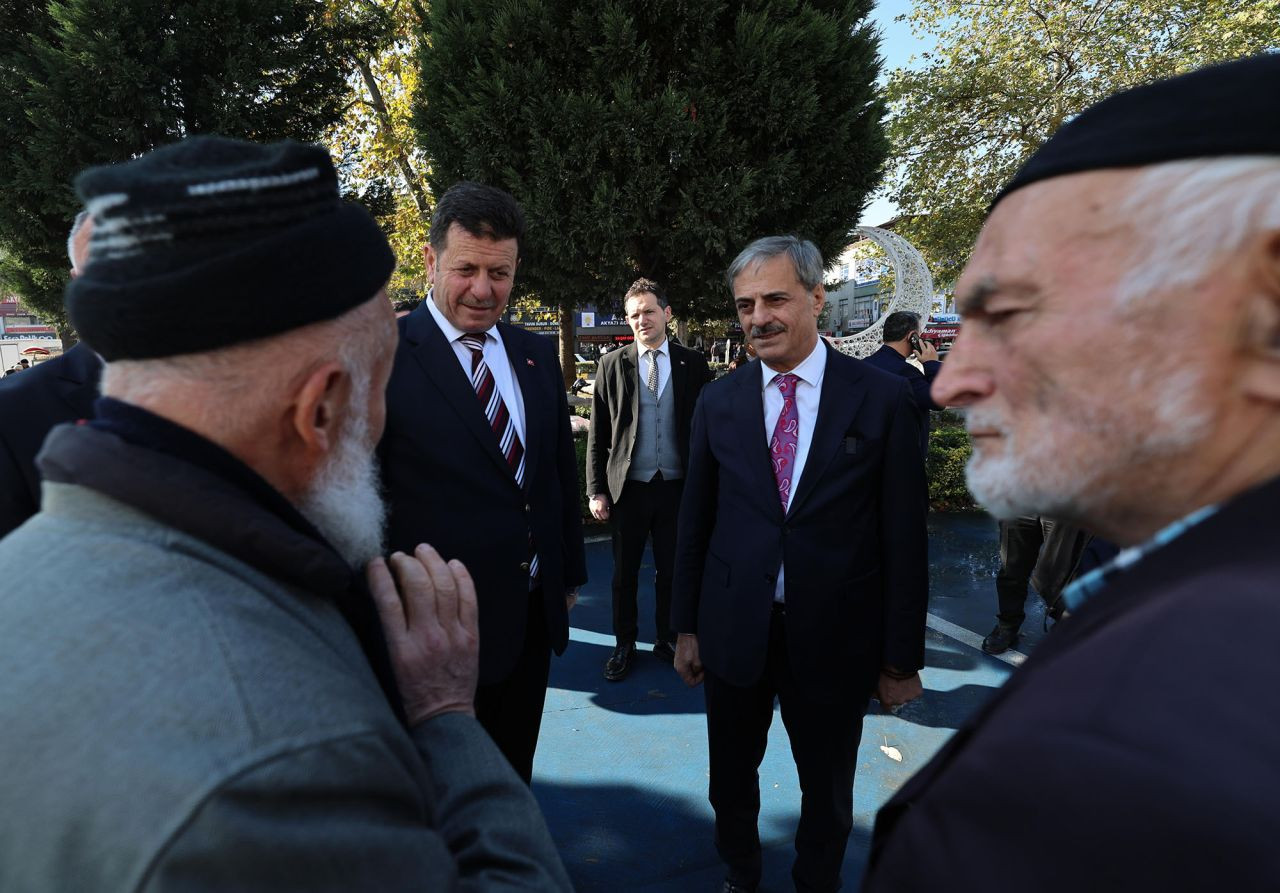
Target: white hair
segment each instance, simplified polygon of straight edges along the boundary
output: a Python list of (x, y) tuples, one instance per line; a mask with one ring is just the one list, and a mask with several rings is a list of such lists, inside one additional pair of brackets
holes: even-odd
[(319, 363), (336, 356), (354, 380), (370, 374), (376, 348), (371, 337), (380, 331), (379, 324), (373, 322), (377, 301), (370, 300), (334, 320), (312, 324), (288, 333), (215, 350), (156, 359), (111, 361), (103, 367), (101, 394), (145, 407), (180, 402), (201, 430), (215, 431), (229, 439), (241, 439), (268, 413), (274, 413), (286, 396)]
[(1121, 212), (1134, 223), (1139, 237), (1130, 271), (1121, 282), (1118, 293), (1123, 304), (1139, 305), (1144, 297), (1197, 283), (1225, 258), (1242, 249), (1251, 235), (1268, 230), (1280, 230), (1280, 158), (1273, 156), (1234, 156), (1217, 159), (1191, 159), (1158, 164), (1141, 174), (1121, 204)]

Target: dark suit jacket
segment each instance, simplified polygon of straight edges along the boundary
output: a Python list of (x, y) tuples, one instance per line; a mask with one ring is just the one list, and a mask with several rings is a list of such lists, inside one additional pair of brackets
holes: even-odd
[(783, 515), (768, 453), (759, 362), (752, 362), (705, 387), (695, 413), (688, 470), (681, 509), (673, 601), (673, 629), (698, 635), (701, 660), (708, 670), (732, 684), (743, 686), (756, 682), (764, 671), (777, 569), (785, 559), (788, 649), (795, 675), (816, 697), (831, 700), (870, 693), (882, 664), (909, 672), (921, 668), (928, 586), (925, 481), (916, 417), (906, 383), (828, 348), (818, 414), (807, 459), (787, 515)]
[(928, 437), (930, 425), (929, 410), (941, 411), (945, 407), (934, 402), (931, 396), (931, 385), (943, 366), (940, 361), (930, 361), (923, 363), (924, 369), (923, 373), (889, 345), (884, 345), (864, 361), (880, 369), (906, 378), (910, 384), (922, 431), (922, 444), (926, 457), (928, 448)]
[[(633, 343), (605, 355), (600, 359), (593, 389), (591, 421), (589, 430), (586, 475), (587, 494), (608, 493), (615, 503), (620, 497), (628, 472), (636, 436), (636, 422), (639, 410), (638, 381), (638, 347)], [(667, 386), (673, 390), (676, 419), (676, 432), (682, 468), (686, 466), (692, 415), (700, 391), (709, 378), (709, 370), (703, 354), (675, 344), (668, 339), (671, 363), (671, 378)]]
[(1280, 653), (1274, 640), (1280, 623), (1280, 546), (1275, 517), (1280, 478), (1225, 504), (1219, 512), (1133, 566), (1057, 627), (1007, 683), (878, 814), (865, 891), (919, 891), (987, 888), (995, 870), (1029, 890), (1274, 890), (1280, 880), (1280, 808), (1280, 727), (1273, 707), (1280, 687)]
[(15, 529), (38, 510), (40, 502), (40, 478), (34, 461), (49, 431), (56, 425), (92, 417), (102, 364), (97, 355), (83, 344), (77, 344), (63, 355), (40, 364), (18, 375), (6, 378), (0, 385), (0, 537)]
[(517, 487), (470, 382), (426, 304), (398, 321), (401, 337), (388, 387), (386, 428), (379, 450), (390, 509), (389, 547), (406, 552), (426, 541), (446, 559), (462, 560), (475, 582), (479, 602), (481, 683), (494, 683), (508, 676), (522, 649), (528, 610), (528, 537), (531, 530), (537, 547), (544, 616), (553, 648), (559, 654), (566, 648), (568, 632), (565, 592), (586, 580), (576, 456), (554, 340), (500, 322), (499, 329), (524, 401), (526, 470), (524, 488)]

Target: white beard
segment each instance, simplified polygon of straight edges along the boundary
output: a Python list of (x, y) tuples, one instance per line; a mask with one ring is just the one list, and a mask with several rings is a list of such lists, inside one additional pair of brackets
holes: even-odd
[(353, 567), (360, 568), (373, 558), (382, 555), (384, 550), (383, 538), (387, 512), (380, 490), (380, 476), (373, 443), (369, 440), (367, 414), (362, 410), (358, 416), (353, 416), (336, 448), (305, 492), (297, 508), (317, 528), (340, 555)]
[[(965, 421), (970, 430), (998, 430), (1004, 434), (1003, 448), (997, 455), (981, 456), (976, 448), (966, 467), (966, 482), (975, 499), (995, 517), (1008, 520), (1021, 516), (1042, 516), (1080, 522), (1104, 516), (1117, 501), (1127, 501), (1153, 483), (1148, 479), (1154, 464), (1182, 454), (1204, 440), (1212, 432), (1212, 414), (1199, 398), (1202, 375), (1189, 368), (1154, 376), (1151, 369), (1131, 369), (1127, 392), (1104, 402), (1092, 402), (1087, 394), (1075, 407), (1059, 407), (1046, 413), (1039, 426), (1022, 425), (1020, 437), (993, 408), (983, 407), (970, 410)], [(1159, 388), (1149, 386), (1153, 378), (1160, 380)]]

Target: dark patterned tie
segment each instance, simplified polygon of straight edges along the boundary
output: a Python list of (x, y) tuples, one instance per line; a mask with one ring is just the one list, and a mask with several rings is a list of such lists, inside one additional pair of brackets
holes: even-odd
[[(524, 449), (512, 418), (496, 386), (496, 381), (483, 356), (483, 351), (486, 335), (467, 333), (457, 339), (472, 352), (471, 382), (497, 440), (500, 451), (510, 466), (518, 486), (523, 488), (525, 470)], [(530, 539), (530, 579), (536, 578), (538, 569), (538, 556)]]
[(784, 513), (787, 509), (792, 487), (798, 444), (799, 421), (796, 400), (796, 387), (798, 376), (791, 373), (776, 375), (772, 383), (777, 385), (783, 397), (783, 406), (776, 422), (770, 443), (770, 454), (781, 503)]
[(658, 393), (658, 368), (657, 359), (658, 351), (651, 349), (647, 353), (649, 361), (649, 367), (647, 379), (647, 389), (656, 397)]

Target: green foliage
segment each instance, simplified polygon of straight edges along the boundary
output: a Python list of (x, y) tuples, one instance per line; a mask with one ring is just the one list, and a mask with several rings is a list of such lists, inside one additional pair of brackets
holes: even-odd
[(898, 171), (891, 194), (904, 216), (894, 228), (925, 253), (938, 284), (952, 285), (967, 260), (991, 200), (1025, 160), (1065, 121), (1113, 92), (1215, 62), (1280, 47), (1280, 0), (1001, 0), (916, 0), (908, 18), (916, 33), (937, 36), (937, 50), (923, 55), (923, 68), (895, 70), (885, 91), (890, 105), (891, 168)]
[[(428, 238), (431, 203), (425, 178), (426, 159), (414, 144), (411, 126), (411, 98), (419, 78), (413, 43), (415, 17), (411, 4), (398, 0), (360, 0), (386, 17), (388, 40), (360, 58), (348, 79), (351, 94), (341, 118), (323, 138), (337, 159), (345, 191), (362, 195), (375, 183), (387, 188), (386, 203), (378, 208), (375, 214), (398, 258), (389, 289), (423, 295), (427, 287), (422, 249)], [(348, 6), (351, 0), (327, 0), (334, 7)]]
[(69, 265), (65, 250), (66, 235), (79, 205), (72, 186), (75, 175), (87, 166), (124, 160), (188, 135), (211, 133), (261, 140), (292, 138), (314, 141), (340, 114), (352, 57), (382, 40), (384, 21), (377, 12), (344, 5), (331, 8), (316, 0), (0, 0), (0, 196), (0, 286), (13, 290), (48, 320), (63, 324), (62, 293)]
[(962, 421), (954, 413), (944, 413), (933, 414), (933, 426), (930, 432), (928, 454), (929, 501), (932, 508), (941, 511), (953, 511), (974, 510), (978, 508), (967, 488), (965, 478), (965, 467), (971, 454), (971, 445)]
[(520, 279), (548, 304), (566, 306), (614, 298), (639, 274), (664, 282), (678, 316), (694, 320), (725, 316), (730, 306), (720, 277), (729, 260), (753, 237), (791, 231), (813, 239), (828, 257), (844, 249), (868, 192), (877, 184), (886, 148), (876, 90), (876, 39), (865, 20), (872, 0), (752, 0), (605, 0), (596, 4), (559, 0), (434, 0), (422, 24), (422, 82), (414, 119), (419, 139), (434, 165), (427, 177), (436, 193), (460, 179), (482, 180), (512, 191), (529, 215), (530, 237)]

